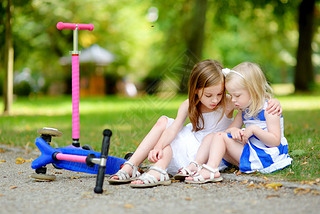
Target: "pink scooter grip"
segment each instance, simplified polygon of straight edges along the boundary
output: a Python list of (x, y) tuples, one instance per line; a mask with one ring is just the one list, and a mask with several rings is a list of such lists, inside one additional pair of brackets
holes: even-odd
[(82, 24), (68, 23), (58, 22), (57, 25), (57, 29), (61, 30), (64, 29), (70, 29), (75, 30), (77, 25), (78, 25), (78, 30), (87, 30), (92, 31), (94, 29), (94, 25), (90, 23), (91, 24)]

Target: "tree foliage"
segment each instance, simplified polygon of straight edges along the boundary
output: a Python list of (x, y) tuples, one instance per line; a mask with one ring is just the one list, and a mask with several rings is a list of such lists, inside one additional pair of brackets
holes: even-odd
[[(62, 81), (66, 76), (66, 71), (59, 63), (60, 57), (68, 55), (72, 47), (72, 30), (66, 30), (60, 31), (56, 29), (56, 22), (93, 23), (95, 28), (92, 32), (86, 31), (79, 32), (79, 47), (82, 49), (96, 43), (112, 52), (116, 56), (116, 60), (107, 68), (106, 73), (123, 77), (128, 76), (137, 83), (145, 81), (153, 82), (160, 79), (171, 78), (176, 82), (179, 88), (184, 87), (179, 83), (187, 81), (181, 77), (196, 61), (208, 58), (218, 59), (227, 67), (232, 67), (243, 61), (253, 61), (260, 64), (266, 73), (269, 80), (273, 82), (292, 82), (294, 78), (294, 67), (296, 63), (296, 53), (299, 35), (298, 30), (298, 7), (301, 0), (279, 0), (245, 1), (233, 0), (225, 1), (203, 0), (199, 1), (193, 0), (142, 1), (120, 0), (103, 1), (99, 0), (27, 0), (13, 0), (15, 6), (13, 28), (15, 55), (15, 70), (21, 71), (26, 67), (30, 68), (34, 73), (40, 73), (49, 81)], [(315, 71), (319, 73), (320, 61), (320, 28), (316, 27), (312, 47)], [(4, 48), (4, 9), (5, 1), (2, 1), (0, 9), (0, 55), (2, 60)], [(320, 6), (317, 0), (315, 11), (315, 26), (319, 26)], [(155, 8), (157, 12), (152, 15), (157, 16), (154, 20), (148, 19), (151, 12), (150, 8)], [(3, 73), (3, 60), (0, 64), (1, 77)]]

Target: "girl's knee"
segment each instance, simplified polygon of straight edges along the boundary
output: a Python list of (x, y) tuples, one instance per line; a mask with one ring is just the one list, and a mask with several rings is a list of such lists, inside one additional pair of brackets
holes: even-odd
[(212, 141), (213, 137), (214, 137), (214, 133), (213, 133), (206, 135), (203, 139), (203, 143)]
[(227, 136), (227, 133), (223, 132), (217, 132), (216, 134), (215, 132), (215, 137), (220, 138), (225, 138), (223, 137)]
[(220, 143), (225, 142), (225, 140), (227, 137), (227, 133), (223, 132), (216, 132), (218, 133), (213, 133), (212, 136), (212, 142), (216, 143)]

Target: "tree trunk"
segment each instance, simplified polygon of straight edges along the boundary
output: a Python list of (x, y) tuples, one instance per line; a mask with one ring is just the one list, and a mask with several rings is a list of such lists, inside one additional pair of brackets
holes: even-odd
[(6, 72), (4, 84), (4, 114), (6, 115), (10, 115), (11, 111), (11, 107), (13, 98), (13, 74), (14, 54), (13, 43), (11, 27), (12, 25), (12, 17), (13, 7), (12, 2), (11, 0), (7, 0), (7, 4), (6, 11), (7, 15), (6, 24), (5, 47), (5, 66)]
[(310, 87), (314, 81), (315, 77), (314, 72), (312, 61), (312, 50), (311, 46), (313, 34), (313, 24), (314, 16), (315, 0), (303, 0), (299, 7), (299, 21), (298, 19), (299, 27), (299, 41), (297, 53), (297, 63), (295, 73), (295, 78), (294, 83), (296, 91), (307, 91), (311, 89)]
[(206, 0), (194, 0), (194, 4), (193, 13), (192, 17), (188, 26), (190, 28), (189, 35), (187, 38), (186, 43), (187, 44), (186, 59), (184, 63), (184, 71), (182, 74), (180, 85), (180, 93), (188, 93), (188, 80), (191, 70), (195, 63), (199, 62), (202, 58), (202, 53), (204, 40), (206, 13), (208, 1)]

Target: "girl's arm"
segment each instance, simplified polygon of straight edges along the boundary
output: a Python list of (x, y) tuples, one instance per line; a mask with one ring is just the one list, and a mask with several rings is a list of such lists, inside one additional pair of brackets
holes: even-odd
[(280, 145), (281, 137), (280, 116), (276, 115), (268, 114), (270, 113), (265, 112), (265, 115), (267, 126), (268, 131), (264, 130), (257, 126), (253, 125), (245, 129), (243, 139), (246, 143), (249, 140), (247, 139), (253, 135), (254, 135), (262, 141), (266, 146), (271, 147), (276, 147)]
[(169, 145), (174, 139), (182, 128), (188, 116), (188, 113), (189, 101), (187, 98), (180, 106), (178, 110), (177, 116), (171, 126), (164, 131), (154, 149), (149, 152), (149, 156), (148, 157), (149, 161), (154, 162), (158, 161), (162, 156), (162, 149)]

